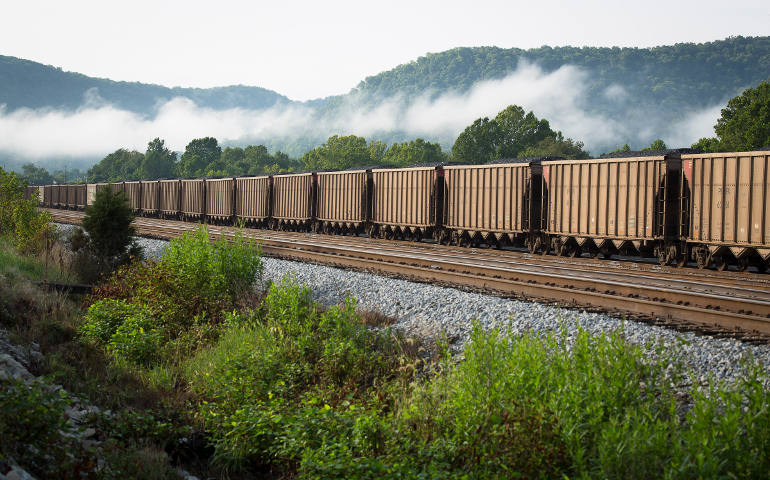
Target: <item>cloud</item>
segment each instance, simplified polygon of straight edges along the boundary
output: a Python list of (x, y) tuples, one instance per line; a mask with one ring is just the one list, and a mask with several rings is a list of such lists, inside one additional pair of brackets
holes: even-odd
[[(206, 136), (216, 137), (222, 144), (245, 144), (276, 139), (316, 138), (320, 143), (332, 134), (354, 134), (370, 138), (389, 132), (403, 132), (410, 136), (443, 141), (448, 148), (456, 136), (475, 119), (484, 116), (492, 117), (508, 105), (516, 104), (550, 121), (552, 128), (562, 131), (565, 136), (584, 141), (587, 149), (596, 154), (619, 143), (630, 142), (634, 147), (644, 145), (659, 136), (672, 146), (688, 145), (703, 136), (713, 136), (712, 127), (719, 115), (719, 105), (693, 112), (673, 125), (655, 124), (654, 116), (638, 115), (621, 123), (594, 111), (586, 104), (592, 79), (587, 71), (573, 66), (565, 66), (548, 73), (535, 64), (521, 62), (516, 70), (505, 78), (479, 82), (466, 92), (449, 91), (437, 96), (430, 92), (410, 101), (399, 95), (365, 107), (354, 95), (345, 96), (340, 106), (326, 112), (303, 104), (282, 105), (263, 110), (230, 109), (218, 110), (200, 107), (187, 98), (175, 98), (159, 106), (156, 115), (150, 118), (118, 108), (105, 102), (96, 89), (86, 92), (82, 106), (75, 111), (20, 109), (9, 113), (0, 105), (0, 152), (31, 159), (69, 156), (98, 159), (119, 148), (145, 150), (148, 140), (161, 137), (172, 150), (182, 151), (190, 140)], [(624, 86), (611, 85), (599, 93), (605, 101), (622, 105), (630, 98)]]
[(709, 107), (689, 113), (683, 120), (672, 125), (671, 132), (665, 139), (667, 145), (683, 145), (688, 146), (695, 142), (702, 137), (715, 137), (714, 126), (721, 115), (723, 104)]

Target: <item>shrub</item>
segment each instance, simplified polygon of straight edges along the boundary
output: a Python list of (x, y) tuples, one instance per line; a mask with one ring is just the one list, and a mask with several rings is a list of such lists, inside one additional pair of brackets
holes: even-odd
[[(184, 364), (185, 375), (194, 391), (207, 400), (199, 411), (210, 432), (218, 463), (229, 468), (240, 468), (250, 463), (292, 466), (301, 461), (304, 456), (328, 443), (347, 443), (357, 428), (365, 430), (363, 424), (357, 424), (359, 412), (384, 410), (394, 400), (389, 392), (393, 385), (411, 381), (413, 370), (400, 368), (410, 362), (399, 355), (394, 336), (390, 331), (371, 331), (355, 316), (354, 301), (319, 314), (310, 299), (308, 290), (286, 278), (279, 284), (273, 284), (265, 298), (259, 315), (240, 322), (222, 334), (214, 345), (199, 352)], [(365, 434), (360, 432), (356, 438), (362, 439)]]
[(7, 172), (0, 167), (0, 235), (9, 234), (13, 237), (16, 248), (20, 251), (26, 253), (35, 253), (41, 251), (45, 246), (45, 241), (50, 232), (50, 226), (51, 217), (47, 212), (37, 211), (35, 200), (24, 200), (24, 193), (25, 184), (18, 178), (14, 172)]
[(0, 383), (0, 454), (0, 460), (13, 459), (32, 473), (49, 478), (62, 478), (70, 462), (67, 457), (71, 447), (71, 442), (61, 436), (60, 431), (66, 429), (67, 423), (64, 411), (68, 403), (61, 393), (52, 391), (41, 384), (35, 383), (26, 384), (20, 381), (2, 379)]
[(98, 280), (101, 276), (130, 261), (131, 257), (140, 257), (141, 249), (135, 242), (133, 238), (135, 231), (131, 224), (135, 218), (127, 198), (123, 192), (114, 192), (108, 188), (97, 191), (93, 204), (86, 208), (82, 224), (88, 235), (86, 241), (82, 234), (76, 234), (70, 238), (78, 240), (72, 245), (81, 247), (76, 253), (74, 264), (82, 281), (92, 283)]
[(163, 342), (161, 331), (157, 327), (157, 322), (143, 311), (130, 316), (116, 329), (109, 342), (108, 348), (116, 357), (124, 359), (133, 364), (148, 366), (158, 360)]
[(233, 302), (244, 292), (253, 286), (261, 274), (262, 269), (259, 246), (252, 240), (246, 239), (241, 230), (237, 230), (230, 241), (221, 237), (214, 243), (210, 242), (207, 227), (202, 224), (194, 233), (186, 233), (179, 239), (172, 240), (167, 248), (162, 262), (184, 279), (190, 289), (208, 297), (228, 296)]
[(127, 302), (121, 299), (103, 299), (94, 303), (89, 307), (84, 319), (84, 323), (80, 326), (81, 334), (88, 339), (103, 344), (107, 344), (111, 339), (121, 325), (133, 316), (145, 316), (146, 310), (143, 306)]

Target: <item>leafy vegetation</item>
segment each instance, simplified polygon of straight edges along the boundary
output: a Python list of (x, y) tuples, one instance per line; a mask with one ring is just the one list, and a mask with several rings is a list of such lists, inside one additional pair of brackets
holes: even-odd
[(697, 143), (693, 144), (693, 148), (700, 148), (707, 152), (753, 151), (770, 146), (770, 83), (762, 82), (756, 87), (745, 90), (742, 94), (731, 99), (722, 111), (715, 127), (716, 138), (701, 138)]
[(215, 333), (215, 328), (254, 285), (262, 272), (258, 246), (238, 232), (231, 241), (222, 238), (210, 244), (207, 228), (203, 226), (196, 231), (171, 242), (163, 259), (156, 263), (134, 263), (121, 268), (101, 286), (94, 295), (81, 330), (83, 337), (103, 346), (114, 355), (135, 364), (156, 365), (163, 360), (173, 361), (179, 353), (205, 342)]
[(108, 187), (97, 191), (93, 203), (86, 207), (83, 225), (85, 232), (79, 228), (74, 231), (70, 238), (70, 244), (75, 255), (74, 268), (81, 280), (88, 283), (93, 283), (104, 275), (109, 273), (119, 266), (127, 263), (133, 258), (141, 256), (141, 251), (134, 239), (135, 230), (132, 225), (134, 218), (133, 211), (124, 192), (116, 192)]
[(13, 172), (7, 172), (0, 167), (0, 236), (7, 236), (12, 239), (17, 249), (27, 253), (38, 253), (45, 247), (45, 242), (50, 232), (50, 214), (38, 211), (34, 200), (28, 200), (24, 198), (24, 191), (26, 184)]
[[(167, 451), (177, 460), (195, 458), (205, 476), (305, 478), (673, 478), (766, 478), (770, 467), (770, 401), (766, 373), (747, 364), (745, 378), (732, 386), (717, 385), (681, 396), (681, 372), (665, 350), (652, 355), (625, 342), (622, 331), (604, 336), (560, 333), (512, 335), (475, 327), (460, 361), (441, 344), (437, 361), (424, 365), (419, 344), (390, 330), (366, 327), (352, 300), (324, 311), (312, 302), (309, 291), (288, 278), (271, 286), (261, 301), (245, 302), (261, 269), (257, 250), (242, 237), (210, 243), (204, 229), (174, 242), (163, 261), (123, 266), (86, 302), (90, 305), (83, 318), (41, 314), (61, 310), (26, 297), (17, 279), (0, 278), (0, 321), (37, 340), (46, 352), (46, 366), (71, 392), (89, 396), (114, 411), (109, 417), (100, 414), (89, 420), (106, 440), (94, 451), (79, 451), (77, 445), (52, 442), (48, 435), (60, 429), (66, 398), (6, 381), (0, 391), (0, 434), (7, 430), (27, 437), (0, 444), (0, 453), (23, 459), (41, 475), (71, 476), (74, 471), (89, 471), (97, 455), (105, 478), (169, 478), (174, 475)], [(46, 451), (54, 461), (43, 463), (35, 454)], [(57, 451), (69, 453), (60, 462)]]
[(588, 153), (582, 150), (583, 144), (564, 137), (561, 132), (554, 132), (546, 119), (538, 119), (531, 111), (525, 114), (523, 107), (511, 105), (500, 111), (492, 121), (486, 117), (477, 119), (459, 135), (452, 149), (452, 160), (474, 164), (479, 164), (498, 159), (509, 159), (532, 156), (554, 156), (561, 155), (571, 159), (588, 158)]

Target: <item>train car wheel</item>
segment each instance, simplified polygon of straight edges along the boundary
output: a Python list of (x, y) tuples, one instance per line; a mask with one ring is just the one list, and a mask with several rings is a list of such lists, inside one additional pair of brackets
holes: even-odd
[(749, 259), (748, 257), (744, 257), (739, 259), (738, 258), (737, 267), (737, 271), (741, 272), (745, 271), (749, 264)]
[(699, 269), (705, 269), (711, 264), (712, 258), (708, 250), (702, 249), (700, 248), (696, 250), (696, 259), (697, 265)]

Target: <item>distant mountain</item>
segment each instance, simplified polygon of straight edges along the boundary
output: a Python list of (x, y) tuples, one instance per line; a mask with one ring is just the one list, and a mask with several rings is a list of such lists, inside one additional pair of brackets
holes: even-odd
[(0, 105), (5, 104), (7, 111), (11, 112), (21, 107), (32, 108), (75, 109), (82, 105), (90, 92), (107, 102), (127, 111), (150, 115), (159, 104), (176, 97), (186, 97), (200, 106), (215, 109), (225, 109), (239, 107), (249, 109), (259, 109), (292, 102), (287, 97), (263, 88), (238, 85), (205, 89), (176, 87), (170, 88), (158, 85), (118, 81), (89, 77), (78, 73), (66, 72), (59, 68), (9, 56), (0, 56)]
[(633, 103), (654, 105), (664, 108), (685, 108), (718, 102), (770, 77), (770, 37), (732, 37), (725, 40), (699, 44), (687, 43), (649, 48), (543, 47), (527, 50), (490, 47), (458, 48), (438, 53), (431, 53), (390, 70), (367, 78), (360, 83), (356, 90), (370, 102), (398, 94), (413, 97), (429, 92), (436, 95), (448, 90), (466, 91), (479, 81), (501, 79), (514, 71), (522, 60), (538, 65), (548, 73), (569, 64), (585, 69), (591, 77), (590, 102), (602, 107), (605, 89), (614, 83), (633, 93)]
[[(504, 79), (525, 65), (535, 65), (546, 77), (564, 67), (573, 67), (573, 73), (555, 83), (554, 89), (570, 90), (572, 81), (581, 85), (570, 98), (572, 119), (559, 118), (563, 91), (556, 91), (549, 99), (514, 102), (501, 98), (498, 105), (493, 100), (487, 114), (492, 116), (511, 103), (518, 103), (565, 130), (564, 134), (586, 142), (595, 155), (629, 142), (634, 149), (645, 146), (655, 138), (670, 138), (683, 143), (698, 140), (687, 134), (670, 135), (673, 126), (685, 124), (704, 109), (710, 112), (697, 131), (702, 133), (704, 125), (714, 125), (713, 111), (744, 90), (770, 78), (770, 37), (731, 37), (723, 40), (699, 44), (686, 43), (650, 48), (542, 47), (528, 50), (491, 47), (461, 48), (426, 55), (406, 64), (367, 78), (347, 94), (303, 102), (295, 102), (276, 92), (257, 87), (237, 86), (205, 89), (175, 88), (94, 78), (25, 60), (0, 56), (0, 105), (5, 103), (6, 113), (22, 107), (33, 108), (76, 109), (88, 98), (93, 97), (152, 119), (158, 105), (175, 97), (187, 97), (200, 106), (214, 109), (241, 108), (255, 110), (276, 106), (302, 106), (303, 123), (270, 122), (271, 127), (241, 138), (240, 142), (257, 143), (298, 156), (325, 141), (332, 134), (360, 133), (365, 125), (367, 139), (390, 143), (420, 137), (441, 143), (448, 150), (462, 126), (470, 124), (475, 118), (455, 118), (451, 124), (438, 122), (426, 127), (407, 117), (410, 106), (452, 96), (456, 97), (471, 93), (480, 82)], [(520, 85), (516, 88), (550, 88), (547, 81), (542, 85)], [(450, 108), (431, 115), (461, 115)], [(395, 108), (377, 110), (384, 101), (396, 104)], [(596, 126), (585, 127), (584, 117), (595, 121)]]

